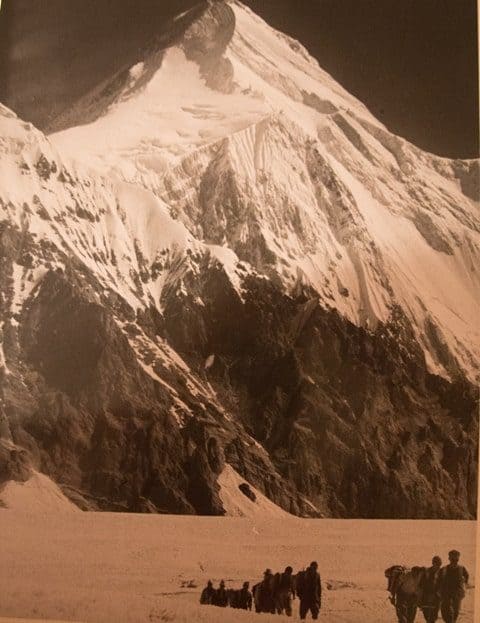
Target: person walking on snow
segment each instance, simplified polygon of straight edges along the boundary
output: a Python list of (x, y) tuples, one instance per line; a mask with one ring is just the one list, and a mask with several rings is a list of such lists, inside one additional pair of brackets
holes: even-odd
[(440, 578), (440, 588), (441, 610), (442, 617), (445, 623), (456, 623), (460, 612), (461, 603), (465, 595), (465, 588), (469, 580), (469, 575), (465, 567), (459, 565), (460, 553), (456, 550), (449, 551), (449, 565), (442, 568)]
[(238, 594), (238, 608), (246, 610), (252, 610), (252, 600), (253, 602), (252, 594), (249, 589), (250, 583), (245, 581), (242, 588)]
[(212, 603), (216, 606), (223, 607), (227, 607), (229, 603), (228, 594), (226, 589), (224, 580), (222, 580), (219, 587), (216, 591)]
[(321, 586), (321, 579), (318, 570), (318, 562), (312, 562), (309, 567), (304, 573), (302, 578), (301, 587), (298, 587), (298, 592), (300, 600), (300, 619), (305, 620), (309, 611), (311, 612), (313, 620), (317, 620), (321, 609), (321, 595), (322, 591)]
[(213, 585), (211, 580), (209, 580), (206, 587), (203, 590), (201, 594), (200, 600), (200, 604), (205, 605), (212, 605), (214, 598), (215, 594), (215, 590), (213, 587)]
[(288, 617), (292, 616), (292, 600), (295, 599), (295, 591), (293, 571), (292, 566), (287, 566), (283, 574), (280, 574), (276, 588), (275, 595), (275, 605), (277, 614), (281, 614), (285, 613)]
[(437, 621), (440, 607), (440, 584), (442, 561), (439, 556), (434, 556), (432, 560), (432, 565), (427, 571), (421, 587), (422, 591), (422, 603), (420, 607), (423, 613), (426, 623), (434, 623)]

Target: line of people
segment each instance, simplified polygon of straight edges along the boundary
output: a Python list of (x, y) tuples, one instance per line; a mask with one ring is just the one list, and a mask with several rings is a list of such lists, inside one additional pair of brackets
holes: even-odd
[(450, 563), (442, 568), (442, 559), (438, 555), (433, 557), (431, 567), (412, 567), (409, 571), (401, 566), (395, 565), (386, 570), (385, 574), (388, 579), (388, 589), (391, 594), (390, 600), (395, 607), (399, 623), (414, 623), (418, 607), (422, 612), (426, 623), (435, 623), (438, 619), (440, 612), (444, 623), (456, 623), (458, 619), (461, 605), (469, 579), (469, 574), (465, 567), (459, 564), (460, 554), (457, 550), (451, 550), (448, 555)]
[(300, 571), (295, 575), (291, 566), (286, 567), (283, 573), (273, 573), (270, 568), (264, 572), (262, 581), (256, 584), (250, 593), (250, 583), (245, 581), (241, 589), (227, 589), (223, 580), (220, 583), (219, 588), (215, 588), (210, 580), (201, 593), (200, 601), (201, 605), (212, 605), (220, 607), (230, 607), (248, 610), (255, 608), (256, 613), (284, 614), (291, 617), (293, 613), (293, 601), (298, 596), (300, 603), (300, 619), (305, 620), (310, 612), (313, 619), (317, 621), (321, 607), (322, 586), (317, 562), (312, 562), (308, 568)]
[(244, 582), (241, 589), (227, 589), (223, 579), (220, 583), (219, 588), (214, 588), (212, 581), (209, 580), (206, 587), (202, 591), (200, 599), (200, 604), (205, 605), (211, 605), (221, 607), (228, 607), (247, 610), (252, 610), (253, 597), (250, 591), (250, 586), (249, 582)]

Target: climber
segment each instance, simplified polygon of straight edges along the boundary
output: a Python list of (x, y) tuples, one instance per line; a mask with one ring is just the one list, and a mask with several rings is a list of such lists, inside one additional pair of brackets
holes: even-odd
[(203, 590), (201, 594), (200, 600), (200, 604), (205, 605), (212, 605), (216, 591), (213, 587), (213, 583), (209, 580), (206, 587)]
[(449, 564), (441, 569), (440, 578), (440, 591), (441, 611), (442, 617), (445, 623), (456, 623), (459, 615), (461, 603), (465, 595), (465, 588), (469, 580), (469, 575), (465, 567), (459, 565), (460, 553), (456, 550), (449, 551)]
[(300, 619), (305, 620), (308, 613), (310, 611), (314, 620), (318, 619), (319, 614), (321, 607), (321, 579), (318, 570), (318, 562), (312, 562), (307, 570), (304, 572), (301, 584), (297, 586), (297, 589), (300, 600)]

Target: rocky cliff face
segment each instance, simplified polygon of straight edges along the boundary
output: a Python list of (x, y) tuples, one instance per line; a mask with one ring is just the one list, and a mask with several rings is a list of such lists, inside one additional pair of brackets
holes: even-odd
[(175, 32), (139, 64), (78, 102), (74, 117), (85, 122), (48, 138), (1, 107), (0, 172), (0, 479), (27, 479), (30, 467), (47, 473), (80, 508), (161, 512), (223, 514), (218, 478), (226, 463), (278, 505), (294, 514), (348, 517), (471, 517), (475, 515), (478, 424), (478, 324), (480, 236), (477, 170), (473, 162), (449, 162), (424, 153), (389, 133), (323, 72), (298, 43), (272, 30), (239, 3), (208, 3), (175, 21)]

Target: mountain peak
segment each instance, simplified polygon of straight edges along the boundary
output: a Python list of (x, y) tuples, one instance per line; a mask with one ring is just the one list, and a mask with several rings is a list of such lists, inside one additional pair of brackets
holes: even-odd
[(366, 108), (331, 79), (298, 43), (273, 29), (239, 2), (202, 3), (177, 17), (147, 51), (80, 100), (60, 124), (64, 129), (46, 136), (1, 107), (0, 172), (0, 425), (19, 448), (25, 443), (42, 466), (84, 508), (169, 510), (175, 512), (222, 513), (222, 477), (231, 469), (290, 513), (345, 516), (472, 516), (475, 511), (475, 455), (478, 429), (475, 386), (479, 373), (480, 232), (473, 163), (435, 158), (389, 132)]
[(232, 65), (223, 55), (235, 32), (236, 20), (234, 12), (228, 3), (222, 0), (216, 1), (209, 0), (204, 10), (200, 15), (186, 30), (181, 38), (180, 46), (184, 51), (187, 58), (197, 63), (200, 69), (200, 73), (209, 87), (226, 92), (232, 92), (234, 74)]
[[(77, 166), (94, 169), (144, 188), (160, 197), (195, 237), (208, 244), (226, 245), (243, 261), (294, 290), (298, 283), (308, 283), (323, 299), (357, 324), (371, 328), (387, 321), (398, 304), (411, 320), (434, 371), (453, 375), (459, 367), (476, 376), (480, 337), (471, 338), (470, 325), (477, 312), (476, 293), (479, 287), (477, 276), (470, 286), (471, 260), (465, 249), (478, 250), (469, 168), (426, 154), (390, 132), (340, 86), (296, 42), (276, 31), (239, 2), (203, 3), (175, 20), (179, 34), (167, 48), (157, 48), (113, 83), (108, 106), (104, 105), (105, 88), (87, 103), (101, 114), (94, 122), (51, 135), (52, 143)], [(448, 288), (428, 274), (430, 265), (443, 265), (452, 287)], [(413, 247), (427, 258), (428, 262), (416, 262)], [(453, 358), (445, 353), (453, 348)]]

